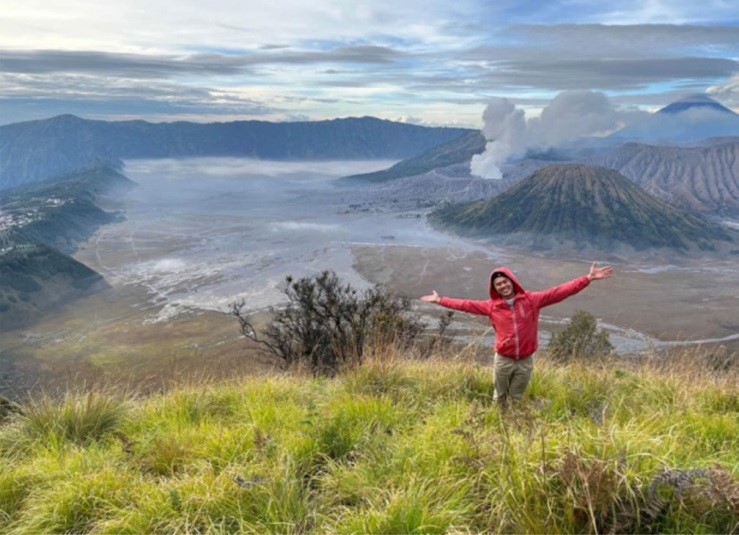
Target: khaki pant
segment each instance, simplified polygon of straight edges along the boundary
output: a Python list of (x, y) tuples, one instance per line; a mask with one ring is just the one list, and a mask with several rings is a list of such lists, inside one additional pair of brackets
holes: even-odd
[(501, 356), (496, 353), (494, 359), (495, 385), (494, 400), (503, 406), (507, 406), (510, 398), (514, 401), (520, 401), (530, 381), (532, 375), (534, 364), (534, 355), (522, 360), (516, 360)]

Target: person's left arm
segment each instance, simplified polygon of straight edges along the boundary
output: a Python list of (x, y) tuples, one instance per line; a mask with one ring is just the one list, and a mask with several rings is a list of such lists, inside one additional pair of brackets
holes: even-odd
[(568, 282), (541, 292), (531, 292), (531, 297), (539, 308), (541, 308), (555, 304), (585, 289), (592, 281), (605, 279), (613, 275), (613, 267), (607, 266), (599, 269), (594, 261), (588, 274)]

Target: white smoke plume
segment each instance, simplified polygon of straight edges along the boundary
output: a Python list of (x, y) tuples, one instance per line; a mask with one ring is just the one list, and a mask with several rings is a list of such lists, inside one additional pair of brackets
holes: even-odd
[(544, 149), (556, 147), (584, 136), (605, 135), (623, 126), (628, 113), (617, 111), (604, 93), (589, 91), (574, 90), (560, 93), (542, 112), (539, 118), (526, 119), (523, 110), (518, 109), (507, 98), (496, 98), (489, 103), (483, 114), (484, 125), (482, 130), (487, 142), (485, 151), (481, 154), (473, 156), (471, 163), (471, 173), (482, 178), (497, 179), (503, 178), (499, 167), (509, 159), (523, 156), (529, 149)]
[(520, 156), (528, 144), (527, 135), (527, 124), (523, 110), (516, 109), (515, 105), (505, 98), (496, 98), (489, 103), (483, 114), (483, 134), (488, 141), (484, 152), (478, 155), (474, 155), (471, 162), (471, 171), (473, 175), (493, 179), (501, 179), (502, 175), (498, 166), (510, 157)]

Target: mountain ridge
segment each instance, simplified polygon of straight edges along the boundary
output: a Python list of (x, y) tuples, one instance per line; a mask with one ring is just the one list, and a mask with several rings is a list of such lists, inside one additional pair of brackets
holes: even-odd
[[(641, 186), (649, 193), (676, 207), (695, 213), (716, 216), (739, 217), (739, 137), (721, 137), (687, 145), (670, 146), (633, 141), (596, 145), (591, 148), (587, 145), (564, 148), (553, 153), (555, 157), (548, 160), (535, 158), (530, 154), (525, 158), (502, 165), (504, 189), (528, 176), (537, 169), (556, 163), (569, 163), (599, 166), (614, 169)], [(439, 182), (438, 176), (452, 175), (459, 180), (475, 181), (469, 171), (469, 159), (477, 153), (475, 145), (462, 143), (466, 139), (472, 139), (474, 135), (469, 135), (378, 172), (344, 177), (339, 183), (357, 185), (387, 183), (416, 176), (426, 178), (431, 183)], [(459, 161), (449, 164), (444, 161), (439, 168), (434, 157), (447, 157), (447, 153), (454, 156), (447, 161)], [(538, 155), (550, 157), (550, 152)], [(401, 198), (406, 195), (399, 191)]]
[(85, 119), (72, 115), (62, 115), (47, 119), (0, 126), (0, 189), (37, 181), (86, 167), (103, 164), (120, 169), (124, 159), (211, 156), (247, 157), (278, 160), (323, 159), (405, 159), (468, 134), (473, 130), (459, 128), (427, 127), (367, 117), (286, 123), (276, 123), (264, 121), (238, 121), (219, 123), (149, 123), (141, 120), (114, 122)]
[(485, 139), (481, 132), (472, 132), (449, 143), (435, 147), (419, 155), (401, 161), (386, 170), (342, 177), (339, 182), (350, 183), (378, 183), (409, 176), (414, 176), (440, 168), (462, 163), (468, 163), (472, 156), (485, 150)]
[(709, 215), (739, 216), (739, 138), (734, 138), (703, 147), (671, 147), (631, 142), (605, 154), (586, 159), (583, 163), (614, 169), (641, 186), (648, 192), (678, 208)]

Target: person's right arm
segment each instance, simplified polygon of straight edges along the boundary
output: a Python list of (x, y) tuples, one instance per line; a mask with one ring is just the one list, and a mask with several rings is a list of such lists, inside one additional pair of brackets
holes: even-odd
[(419, 299), (424, 302), (435, 303), (447, 308), (460, 311), (478, 315), (484, 315), (489, 316), (490, 312), (491, 300), (480, 301), (459, 299), (455, 299), (444, 297), (440, 297), (436, 291), (434, 290), (432, 294), (424, 296)]

